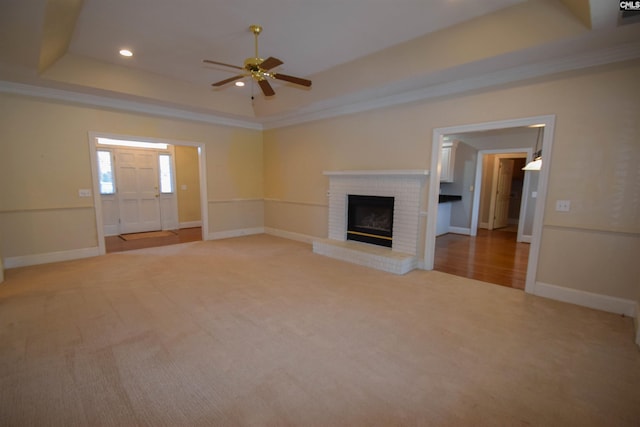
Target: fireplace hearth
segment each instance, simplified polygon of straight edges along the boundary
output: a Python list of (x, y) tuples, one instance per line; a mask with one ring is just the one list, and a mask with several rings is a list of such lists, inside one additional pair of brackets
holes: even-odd
[(394, 202), (394, 197), (389, 197), (362, 195), (348, 195), (347, 224), (347, 240), (352, 240), (387, 247), (392, 247)]

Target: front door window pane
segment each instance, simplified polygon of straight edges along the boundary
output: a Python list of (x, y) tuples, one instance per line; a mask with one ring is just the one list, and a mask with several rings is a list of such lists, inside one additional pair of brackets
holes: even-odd
[(167, 154), (159, 154), (160, 180), (160, 193), (173, 193), (173, 184), (171, 165), (171, 156)]
[(115, 193), (115, 188), (113, 176), (113, 165), (111, 153), (110, 151), (97, 150), (98, 162), (98, 166), (100, 194), (107, 195)]

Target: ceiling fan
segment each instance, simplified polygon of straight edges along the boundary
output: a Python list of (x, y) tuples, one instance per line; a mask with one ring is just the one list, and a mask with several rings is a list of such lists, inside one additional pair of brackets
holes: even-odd
[(219, 87), (231, 82), (250, 76), (257, 82), (265, 96), (273, 96), (275, 93), (267, 78), (271, 78), (284, 81), (307, 87), (311, 87), (312, 82), (306, 79), (275, 72), (270, 70), (284, 63), (275, 57), (269, 57), (265, 59), (260, 58), (258, 54), (258, 36), (262, 31), (262, 27), (258, 25), (250, 25), (249, 30), (254, 34), (255, 42), (255, 56), (245, 59), (243, 67), (205, 59), (203, 62), (211, 64), (219, 65), (241, 70), (243, 73), (220, 81), (212, 84), (215, 87)]

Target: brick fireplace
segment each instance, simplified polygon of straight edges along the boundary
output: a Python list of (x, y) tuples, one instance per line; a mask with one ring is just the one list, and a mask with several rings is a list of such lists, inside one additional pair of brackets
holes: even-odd
[[(313, 248), (315, 253), (398, 274), (403, 274), (417, 267), (417, 260), (420, 219), (420, 209), (428, 170), (364, 170), (362, 171), (328, 171), (323, 173), (329, 177), (329, 222), (328, 239), (321, 239), (313, 242)], [(347, 239), (349, 195), (368, 196), (387, 198), (393, 198), (393, 216), (391, 246), (390, 248)]]

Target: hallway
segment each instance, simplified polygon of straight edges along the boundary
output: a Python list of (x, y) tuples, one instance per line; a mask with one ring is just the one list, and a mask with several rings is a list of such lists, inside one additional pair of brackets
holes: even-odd
[(508, 229), (492, 230), (478, 229), (477, 237), (449, 233), (436, 238), (436, 245), (434, 270), (505, 286), (524, 290), (530, 245), (526, 243), (516, 243), (516, 237), (517, 233)]

